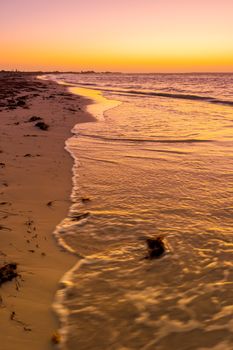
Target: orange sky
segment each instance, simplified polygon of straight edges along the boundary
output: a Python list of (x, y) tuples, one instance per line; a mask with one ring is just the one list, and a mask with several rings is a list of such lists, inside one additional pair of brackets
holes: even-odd
[(233, 71), (233, 0), (86, 0), (6, 0), (0, 4), (0, 35), (1, 44), (0, 69), (47, 70), (104, 70), (136, 72), (229, 71)]

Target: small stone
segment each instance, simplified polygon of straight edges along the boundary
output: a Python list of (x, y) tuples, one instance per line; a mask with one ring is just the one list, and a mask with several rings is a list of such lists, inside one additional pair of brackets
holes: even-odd
[(83, 203), (88, 202), (91, 200), (89, 197), (82, 197), (81, 200)]
[(57, 332), (54, 332), (51, 338), (52, 343), (55, 344), (59, 344), (61, 342), (61, 338), (60, 334), (56, 331)]

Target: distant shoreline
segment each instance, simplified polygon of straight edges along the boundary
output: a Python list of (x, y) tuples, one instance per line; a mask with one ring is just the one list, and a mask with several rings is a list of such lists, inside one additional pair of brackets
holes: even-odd
[(0, 70), (1, 75), (5, 74), (16, 75), (30, 75), (34, 76), (38, 75), (55, 74), (53, 75), (60, 74), (75, 74), (79, 75), (88, 74), (110, 74), (114, 75), (118, 74), (127, 75), (227, 75), (231, 74), (232, 76), (233, 72), (191, 72), (193, 71), (187, 72), (134, 72), (102, 71), (70, 71), (40, 71), (34, 70), (36, 71), (22, 71), (15, 69), (11, 70)]

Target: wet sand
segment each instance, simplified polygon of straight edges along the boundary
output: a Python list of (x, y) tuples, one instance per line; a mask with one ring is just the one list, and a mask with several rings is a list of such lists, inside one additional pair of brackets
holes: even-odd
[[(69, 153), (64, 150), (65, 140), (71, 136), (70, 130), (76, 123), (89, 121), (93, 118), (83, 111), (88, 100), (69, 94), (65, 87), (46, 81), (41, 81), (32, 76), (15, 74), (11, 76), (0, 75), (0, 173), (0, 192), (1, 196), (0, 205), (0, 266), (6, 263), (14, 262), (18, 263), (18, 271), (21, 277), (15, 281), (4, 283), (0, 288), (0, 321), (1, 327), (0, 340), (1, 348), (5, 350), (23, 349), (44, 350), (52, 348), (51, 337), (58, 327), (58, 321), (52, 309), (52, 305), (59, 281), (65, 272), (75, 264), (77, 258), (62, 250), (57, 244), (52, 234), (57, 224), (66, 216), (70, 203), (70, 196), (72, 185), (72, 169), (73, 161)], [(39, 117), (49, 126), (48, 130), (42, 130), (34, 125), (39, 121), (27, 122), (33, 116)]]

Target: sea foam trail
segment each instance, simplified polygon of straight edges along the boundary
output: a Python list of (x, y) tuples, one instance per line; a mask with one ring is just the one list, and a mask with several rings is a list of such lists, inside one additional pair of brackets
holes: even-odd
[[(67, 294), (73, 286), (72, 278), (74, 270), (76, 271), (87, 261), (84, 256), (80, 254), (70, 245), (66, 241), (63, 234), (67, 223), (67, 219), (72, 216), (72, 204), (68, 214), (68, 216), (55, 228), (54, 235), (58, 243), (62, 248), (75, 255), (81, 260), (77, 262), (77, 264), (63, 276), (59, 284), (59, 288), (57, 291), (54, 299), (53, 308), (58, 316), (61, 324), (59, 331), (61, 337), (61, 341), (58, 346), (59, 349), (66, 350), (66, 343), (68, 335), (68, 331), (69, 325), (68, 326), (69, 310), (65, 307)], [(68, 89), (71, 93), (82, 96), (89, 99), (91, 104), (86, 106), (86, 110), (96, 118), (96, 120), (104, 120), (104, 113), (108, 110), (116, 107), (122, 103), (119, 101), (113, 100), (109, 100), (100, 93), (96, 93), (95, 91), (87, 89), (83, 89), (76, 87), (69, 87)], [(71, 196), (71, 200), (74, 205), (76, 202), (76, 193), (75, 189), (78, 185), (76, 182), (76, 175), (78, 171), (79, 162), (69, 145), (69, 140), (67, 140), (65, 148), (67, 152), (69, 152), (74, 161), (74, 164), (72, 170), (73, 174), (72, 178), (73, 184)], [(75, 135), (75, 131), (77, 126), (75, 126), (73, 132)], [(66, 85), (65, 81), (63, 85)]]

